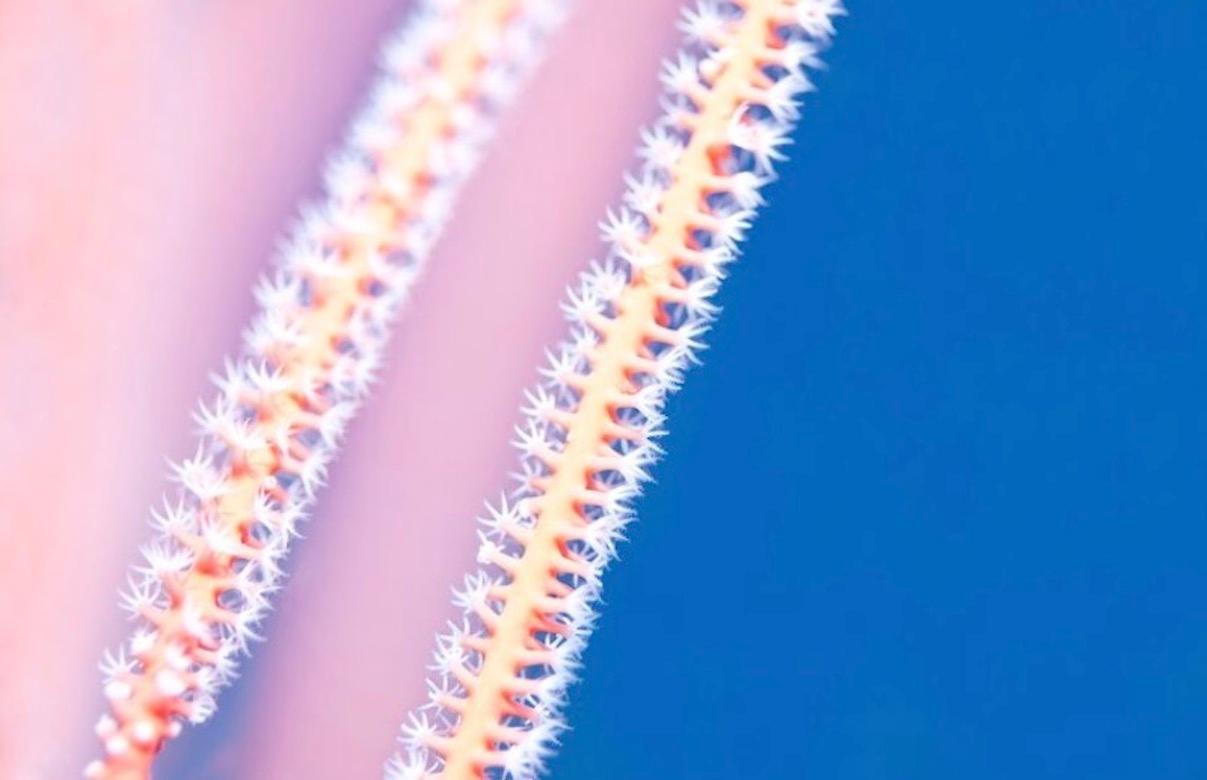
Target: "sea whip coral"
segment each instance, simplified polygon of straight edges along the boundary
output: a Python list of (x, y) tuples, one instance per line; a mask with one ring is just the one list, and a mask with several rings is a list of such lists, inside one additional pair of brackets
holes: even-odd
[(749, 225), (798, 114), (797, 96), (811, 88), (806, 74), (834, 33), (833, 18), (844, 12), (838, 0), (707, 0), (685, 15), (686, 47), (665, 69), (666, 113), (644, 136), (644, 168), (630, 183), (623, 208), (602, 226), (611, 249), (605, 263), (592, 267), (564, 305), (572, 327), (570, 336), (551, 357), (544, 382), (531, 393), (516, 443), (522, 454), (520, 484), (511, 501), (490, 510), (480, 534), (479, 569), (454, 596), (464, 618), (438, 639), (428, 704), (402, 726), (407, 752), (387, 763), (386, 774), (395, 780), (529, 777), (538, 774), (564, 726), (558, 714), (592, 625), (602, 575), (631, 517), (630, 505), (657, 454), (665, 397), (678, 387), (716, 310), (711, 300)]
[(217, 377), (218, 397), (195, 415), (202, 436), (195, 456), (172, 468), (181, 495), (153, 515), (157, 536), (143, 548), (144, 563), (133, 570), (123, 604), (139, 624), (127, 644), (101, 663), (111, 711), (96, 724), (106, 755), (84, 769), (88, 778), (144, 778), (166, 739), (178, 734), (183, 720), (202, 721), (215, 709), (215, 691), (231, 681), (281, 576), (280, 561), (297, 524), (315, 496), (345, 424), (364, 397), (380, 360), (390, 321), (407, 294), (445, 220), (450, 203), (502, 109), (560, 17), (565, 0), (425, 0), (384, 51), (382, 75), (342, 154), (329, 166), (326, 203), (305, 215), (271, 275), (255, 290), (260, 312), (246, 334), (242, 356)]

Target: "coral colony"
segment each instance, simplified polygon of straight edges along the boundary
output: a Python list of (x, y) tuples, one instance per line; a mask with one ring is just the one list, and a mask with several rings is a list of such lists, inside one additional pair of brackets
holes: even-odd
[[(684, 15), (685, 47), (664, 67), (665, 113), (643, 136), (643, 168), (629, 180), (623, 206), (603, 222), (608, 257), (588, 270), (562, 305), (572, 326), (529, 397), (516, 438), (522, 472), (511, 500), (489, 510), (480, 532), (479, 564), (453, 598), (464, 617), (437, 640), (428, 704), (403, 722), (403, 752), (386, 763), (388, 779), (535, 778), (564, 728), (559, 714), (592, 626), (603, 570), (614, 555), (648, 469), (658, 456), (665, 398), (678, 387), (717, 311), (711, 301), (748, 228), (799, 114), (798, 96), (812, 88), (806, 74), (832, 37), (841, 0), (705, 0)], [(262, 310), (247, 333), (242, 355), (217, 378), (218, 396), (195, 415), (202, 434), (196, 456), (173, 468), (180, 495), (154, 514), (155, 538), (145, 546), (122, 603), (139, 625), (126, 644), (102, 663), (111, 711), (96, 724), (105, 755), (84, 770), (88, 778), (146, 778), (165, 740), (214, 712), (216, 691), (231, 681), (281, 576), (280, 563), (297, 524), (312, 503), (347, 420), (368, 391), (390, 327), (497, 118), (563, 14), (565, 0), (425, 0), (402, 32), (386, 45), (381, 80), (327, 177), (327, 202), (304, 217), (275, 269), (255, 291)]]

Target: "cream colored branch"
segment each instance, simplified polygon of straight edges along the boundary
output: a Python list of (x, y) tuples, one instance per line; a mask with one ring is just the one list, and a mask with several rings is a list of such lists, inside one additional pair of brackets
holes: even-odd
[(663, 72), (668, 91), (666, 115), (644, 136), (642, 175), (631, 181), (624, 208), (605, 222), (605, 234), (611, 245), (610, 260), (588, 272), (565, 306), (573, 327), (569, 338), (551, 358), (546, 381), (533, 393), (517, 438), (524, 478), (512, 504), (490, 510), (479, 553), (480, 571), (470, 576), (454, 600), (464, 609), (464, 621), (438, 640), (429, 704), (403, 725), (407, 753), (390, 762), (386, 774), (398, 780), (534, 777), (564, 729), (559, 712), (593, 622), (601, 575), (630, 519), (629, 507), (657, 454), (664, 400), (678, 385), (716, 311), (710, 301), (737, 249), (798, 115), (797, 96), (811, 88), (806, 73), (833, 34), (832, 19), (843, 12), (839, 0), (707, 0), (684, 16), (689, 43)]

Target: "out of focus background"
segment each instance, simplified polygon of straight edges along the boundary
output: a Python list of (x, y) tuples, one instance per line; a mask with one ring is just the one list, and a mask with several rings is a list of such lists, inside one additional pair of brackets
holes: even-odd
[[(567, 713), (572, 727), (551, 766), (553, 778), (1194, 778), (1207, 776), (1207, 569), (1204, 565), (1207, 311), (1202, 269), (1207, 253), (1207, 71), (1200, 63), (1207, 7), (1190, 2), (852, 3), (770, 201), (720, 298), (725, 310), (699, 368), (671, 403), (668, 451), (605, 590), (607, 602)], [(102, 709), (96, 660), (126, 633), (115, 599), (165, 482), (164, 458), (191, 454), (191, 408), (252, 312), (251, 287), (302, 201), (317, 196), (320, 169), (372, 77), (377, 41), (405, 15), (407, 2), (0, 2), (0, 778), (73, 778), (94, 750), (91, 726)], [(447, 594), (473, 562), (473, 517), (507, 483), (510, 429), (544, 347), (560, 335), (559, 292), (598, 251), (595, 223), (618, 195), (641, 124), (656, 115), (658, 61), (676, 44), (674, 0), (581, 3), (493, 144), (401, 322), (380, 387), (355, 424), (291, 564), (291, 578), (240, 683), (223, 695), (218, 716), (169, 745), (156, 780), (376, 777), (404, 712), (419, 703), (432, 635), (452, 613)]]

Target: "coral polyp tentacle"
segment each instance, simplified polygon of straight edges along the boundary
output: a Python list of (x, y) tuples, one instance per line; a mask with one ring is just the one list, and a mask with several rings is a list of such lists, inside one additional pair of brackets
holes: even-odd
[(679, 384), (717, 310), (711, 300), (745, 233), (799, 113), (796, 97), (811, 88), (806, 73), (833, 35), (833, 18), (844, 12), (838, 0), (706, 0), (684, 17), (687, 46), (663, 71), (666, 113), (643, 137), (644, 170), (630, 181), (623, 209), (608, 215), (602, 227), (611, 251), (605, 263), (591, 267), (564, 306), (572, 331), (543, 371), (546, 381), (529, 395), (516, 443), (521, 455), (520, 485), (511, 500), (488, 512), (478, 558), (483, 567), (456, 594), (454, 602), (465, 610), (463, 622), (439, 639), (429, 704), (403, 726), (404, 753), (387, 764), (387, 775), (398, 780), (532, 777), (540, 772), (563, 727), (559, 712), (593, 622), (601, 576), (631, 518), (629, 507), (657, 454), (664, 400)]
[(423, 265), (457, 187), (470, 170), (496, 116), (534, 60), (540, 44), (560, 16), (561, 0), (426, 0), (384, 52), (382, 77), (364, 113), (354, 125), (345, 152), (332, 162), (326, 180), (327, 202), (306, 214), (275, 270), (255, 291), (260, 313), (246, 333), (243, 354), (215, 378), (219, 396), (195, 414), (202, 438), (196, 455), (172, 468), (181, 496), (153, 514), (158, 536), (143, 549), (145, 562), (134, 569), (122, 604), (139, 624), (124, 648), (106, 655), (102, 668), (111, 711), (96, 724), (105, 755), (85, 768), (89, 778), (143, 778), (164, 742), (178, 733), (184, 721), (202, 722), (215, 708), (215, 692), (235, 677), (238, 656), (246, 650), (280, 580), (280, 560), (323, 479), (345, 425), (365, 395), (379, 363), (390, 322)]

